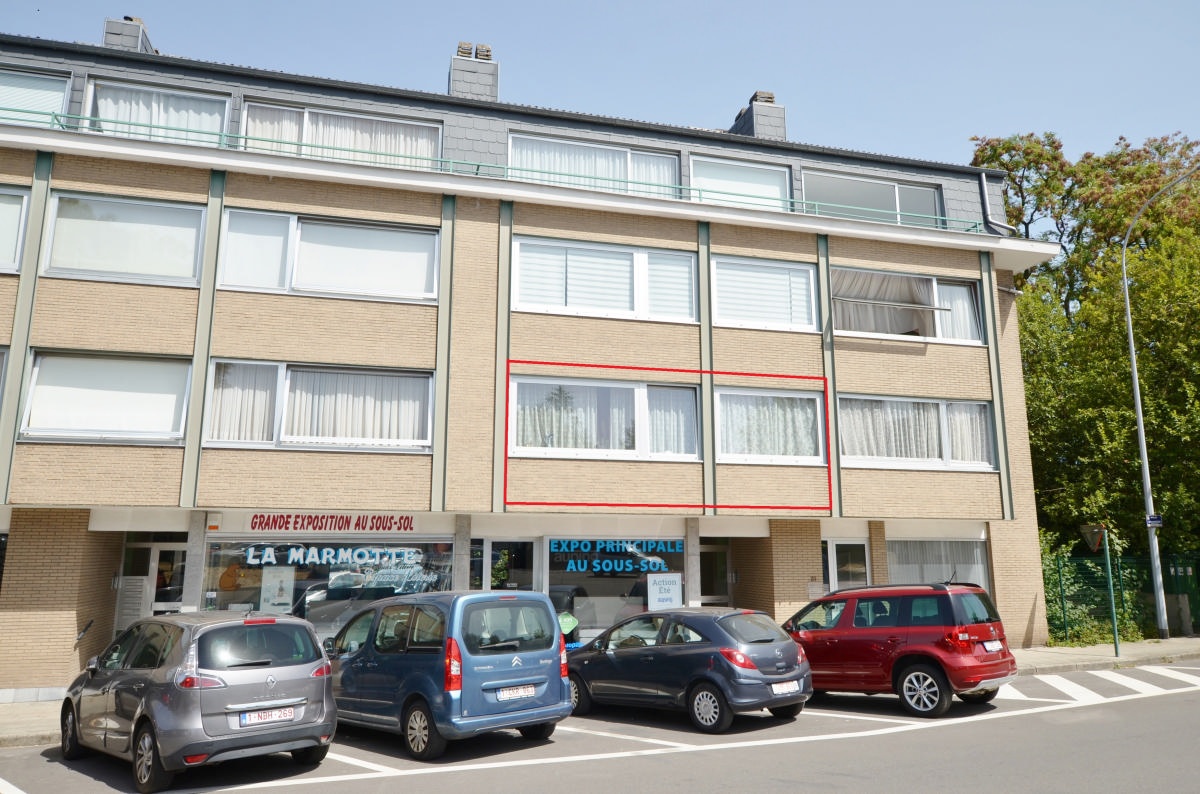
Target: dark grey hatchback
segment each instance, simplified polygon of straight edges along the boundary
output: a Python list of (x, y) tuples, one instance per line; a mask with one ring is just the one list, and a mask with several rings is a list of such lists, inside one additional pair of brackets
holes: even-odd
[(734, 608), (698, 607), (648, 612), (617, 623), (594, 640), (567, 654), (574, 715), (585, 714), (597, 703), (686, 710), (695, 728), (708, 733), (724, 732), (731, 726), (734, 714), (766, 709), (783, 720), (795, 717), (812, 694), (811, 670), (802, 650), (766, 613)]

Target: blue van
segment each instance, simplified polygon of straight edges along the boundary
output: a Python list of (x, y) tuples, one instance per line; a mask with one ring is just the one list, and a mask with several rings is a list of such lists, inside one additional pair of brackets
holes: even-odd
[(333, 693), (339, 722), (400, 733), (407, 752), (417, 760), (431, 760), (443, 754), (448, 742), (499, 729), (517, 729), (526, 739), (545, 740), (572, 710), (564, 640), (549, 596), (534, 592), (446, 592), (400, 595), (375, 601), (350, 618), (336, 636), (324, 642), (333, 667)]

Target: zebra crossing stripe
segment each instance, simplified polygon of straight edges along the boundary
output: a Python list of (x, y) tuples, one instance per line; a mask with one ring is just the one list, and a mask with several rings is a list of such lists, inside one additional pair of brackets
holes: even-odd
[(1093, 703), (1107, 700), (1103, 696), (1095, 692), (1058, 675), (1046, 674), (1040, 674), (1037, 678), (1064, 693), (1077, 702)]
[(1089, 672), (1093, 675), (1128, 688), (1143, 694), (1153, 694), (1165, 691), (1164, 688), (1155, 685), (1112, 670), (1094, 670)]
[(1015, 687), (1011, 684), (1001, 686), (997, 694), (997, 699), (1010, 700), (1031, 700), (1028, 696), (1022, 693)]
[(1182, 671), (1168, 667), (1153, 665), (1147, 665), (1139, 668), (1195, 686), (1200, 686), (1200, 676), (1182, 672)]

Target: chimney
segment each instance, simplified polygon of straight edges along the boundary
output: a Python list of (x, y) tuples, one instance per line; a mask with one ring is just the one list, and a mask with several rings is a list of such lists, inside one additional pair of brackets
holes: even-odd
[(104, 46), (144, 53), (159, 54), (151, 44), (142, 19), (126, 15), (122, 20), (106, 19), (105, 24), (103, 42)]
[(448, 92), (450, 96), (495, 102), (498, 98), (498, 64), (492, 60), (491, 47), (485, 44), (474, 44), (467, 42), (459, 42), (456, 53), (452, 59), (449, 76)]
[(749, 101), (749, 105), (740, 111), (728, 132), (736, 134), (775, 140), (786, 140), (785, 112), (783, 107), (776, 105), (774, 93), (765, 91), (756, 91)]

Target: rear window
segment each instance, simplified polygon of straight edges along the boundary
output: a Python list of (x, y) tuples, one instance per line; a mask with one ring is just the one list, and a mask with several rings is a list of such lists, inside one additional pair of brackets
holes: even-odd
[(731, 615), (718, 619), (718, 624), (737, 641), (743, 643), (769, 643), (782, 640), (791, 642), (790, 637), (772, 620), (762, 613), (740, 613)]
[(992, 622), (1000, 622), (1000, 617), (987, 592), (975, 592), (951, 593), (951, 599), (954, 605), (957, 622), (962, 625), (967, 625)]
[(483, 655), (546, 650), (557, 647), (560, 630), (549, 609), (540, 603), (515, 601), (500, 601), (470, 604), (464, 610), (464, 631), (463, 640), (470, 655)]
[(197, 644), (198, 663), (201, 668), (212, 670), (236, 669), (243, 667), (280, 667), (315, 662), (323, 656), (308, 631), (303, 625), (282, 623), (265, 624), (232, 624), (211, 629), (200, 635)]

